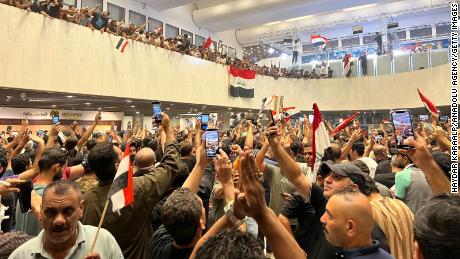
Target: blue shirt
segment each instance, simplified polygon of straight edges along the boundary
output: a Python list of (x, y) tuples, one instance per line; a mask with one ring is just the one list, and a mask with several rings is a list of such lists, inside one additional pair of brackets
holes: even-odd
[(373, 244), (370, 246), (361, 248), (349, 249), (343, 249), (337, 252), (336, 254), (336, 258), (345, 259), (357, 258), (362, 259), (394, 259), (394, 257), (379, 247), (381, 246), (377, 240), (372, 240)]

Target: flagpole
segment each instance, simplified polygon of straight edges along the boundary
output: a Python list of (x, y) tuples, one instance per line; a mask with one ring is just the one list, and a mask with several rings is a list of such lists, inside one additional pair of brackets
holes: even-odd
[(92, 253), (95, 247), (96, 242), (98, 238), (99, 233), (104, 219), (108, 206), (109, 202), (108, 198), (107, 200), (102, 213), (101, 218), (99, 222), (95, 237), (94, 238), (90, 251), (90, 253)]

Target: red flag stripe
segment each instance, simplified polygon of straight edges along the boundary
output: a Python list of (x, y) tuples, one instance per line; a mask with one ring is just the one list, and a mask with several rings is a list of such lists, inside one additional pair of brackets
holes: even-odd
[(358, 116), (359, 112), (354, 112), (356, 113), (352, 115), (347, 118), (338, 126), (328, 135), (332, 136), (336, 134), (341, 130), (345, 128)]
[(437, 114), (439, 114), (439, 112), (434, 103), (429, 100), (426, 96), (424, 96), (420, 90), (421, 89), (417, 89), (419, 96), (421, 100), (424, 104), (427, 109), (432, 113)]
[(232, 76), (236, 77), (240, 77), (246, 79), (255, 79), (256, 74), (255, 70), (241, 70), (233, 66), (230, 66), (229, 71)]

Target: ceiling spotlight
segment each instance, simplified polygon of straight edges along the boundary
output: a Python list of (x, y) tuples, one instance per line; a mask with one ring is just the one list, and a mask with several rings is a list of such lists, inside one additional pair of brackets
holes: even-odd
[(69, 98), (73, 98), (75, 96), (69, 95), (65, 97)]
[(126, 100), (126, 102), (131, 103), (133, 101), (129, 100)]
[(55, 108), (57, 106), (53, 104), (52, 107)]
[(134, 108), (135, 108), (135, 105), (132, 105), (129, 107)]
[(171, 108), (170, 107), (166, 107), (166, 110), (170, 110)]
[(91, 105), (91, 103), (87, 102), (86, 101), (85, 105)]
[(273, 48), (269, 48), (268, 51), (268, 53), (273, 54), (274, 53), (274, 49)]
[(136, 111), (136, 114), (139, 114), (139, 111)]
[(100, 107), (98, 107), (98, 110), (102, 110), (102, 108)]
[(189, 113), (191, 113), (191, 111), (186, 112)]
[(228, 110), (232, 110), (232, 108), (230, 107), (228, 107)]

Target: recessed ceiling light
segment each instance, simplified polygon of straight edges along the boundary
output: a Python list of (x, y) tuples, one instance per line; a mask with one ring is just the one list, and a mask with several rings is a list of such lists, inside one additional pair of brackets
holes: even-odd
[(126, 100), (126, 102), (131, 103), (133, 101), (129, 100)]
[(87, 102), (86, 101), (85, 105), (91, 105), (91, 103)]
[(132, 105), (129, 107), (134, 108), (135, 108), (135, 105)]
[(53, 104), (52, 106), (53, 108), (57, 106)]
[(69, 98), (73, 98), (75, 96), (69, 95), (65, 97)]
[(168, 107), (167, 106), (166, 110), (170, 110), (172, 108)]
[(228, 110), (232, 110), (232, 108), (230, 107), (228, 107)]
[(100, 107), (98, 107), (98, 110), (102, 110), (102, 108)]
[(139, 114), (139, 111), (136, 111), (136, 114)]
[(186, 112), (189, 113), (191, 113), (191, 111)]

